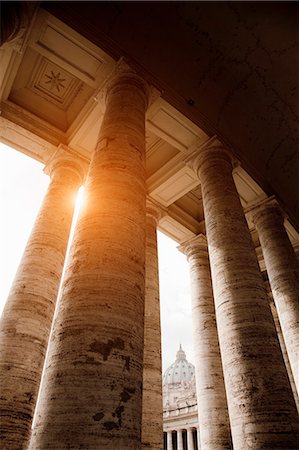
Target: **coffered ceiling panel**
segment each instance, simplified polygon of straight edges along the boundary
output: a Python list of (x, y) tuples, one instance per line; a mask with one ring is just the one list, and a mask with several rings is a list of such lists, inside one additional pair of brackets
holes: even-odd
[(210, 138), (198, 127), (193, 123), (187, 119), (174, 108), (161, 98), (151, 106), (147, 114), (147, 121), (148, 129), (154, 132), (158, 136), (159, 136), (176, 148), (184, 153), (188, 153), (195, 145), (199, 146)]
[(201, 194), (200, 186), (199, 186), (194, 189), (186, 194), (175, 202), (175, 205), (182, 209), (185, 212), (195, 219), (199, 222), (203, 220), (203, 210)]
[(146, 141), (146, 173), (148, 178), (163, 166), (171, 159), (177, 155), (178, 155), (179, 151), (168, 143), (162, 139), (158, 137), (153, 133), (147, 130)]
[(114, 60), (99, 48), (60, 21), (44, 11), (40, 10), (33, 30), (29, 39), (28, 45), (36, 51), (58, 65), (62, 66), (76, 77), (93, 88), (97, 88), (101, 84), (112, 69), (115, 64)]
[(240, 198), (242, 205), (245, 209), (251, 205), (252, 205), (267, 197), (265, 193), (258, 185), (245, 171), (240, 165), (233, 172), (233, 176)]
[[(82, 114), (92, 97), (96, 96), (104, 82), (115, 66), (116, 62), (103, 51), (57, 19), (40, 9), (32, 26), (22, 55), (17, 58), (13, 55), (17, 54), (8, 45), (1, 53), (1, 58), (5, 66), (5, 74), (1, 72), (0, 77), (3, 81), (2, 90), (2, 100), (7, 100), (12, 104), (23, 109), (22, 118), (23, 116), (22, 126), (27, 113), (33, 113), (37, 120), (41, 119), (65, 133), (63, 141), (67, 143), (67, 135)], [(32, 129), (32, 124), (28, 122), (28, 129)], [(4, 104), (3, 111), (7, 109)], [(35, 130), (39, 135), (39, 129)]]
[(182, 243), (190, 239), (196, 235), (192, 232), (186, 227), (177, 221), (173, 219), (169, 216), (165, 216), (160, 220), (159, 225), (159, 230), (161, 231), (179, 243)]
[(191, 168), (184, 166), (173, 175), (168, 177), (168, 179), (161, 184), (155, 189), (150, 192), (151, 196), (163, 206), (168, 206), (184, 195), (200, 183), (197, 176)]
[(18, 105), (42, 118), (63, 131), (66, 131), (76, 117), (83, 106), (93, 93), (93, 89), (85, 84), (79, 79), (61, 67), (37, 53), (33, 49), (28, 48), (25, 53), (21, 64), (10, 93), (8, 99)]
[(104, 109), (102, 104), (91, 100), (88, 106), (89, 106), (88, 111), (83, 114), (83, 118), (85, 118), (81, 124), (79, 119), (76, 124), (74, 133), (71, 133), (69, 137), (69, 145), (74, 149), (83, 155), (90, 158), (95, 148), (101, 125), (104, 113)]
[[(120, 62), (107, 55), (104, 51), (46, 12), (40, 9), (34, 22), (28, 30), (21, 53), (9, 46), (0, 49), (1, 67), (0, 66), (1, 102), (0, 139), (21, 151), (45, 163), (49, 160), (62, 143), (68, 150), (89, 160), (95, 147), (105, 110), (105, 84)], [(181, 244), (205, 230), (200, 180), (187, 163), (200, 151), (211, 145), (221, 145), (221, 138), (215, 134), (208, 135), (164, 99), (155, 97), (146, 115), (146, 162), (147, 194), (164, 208), (165, 214), (158, 228)], [(266, 194), (240, 165), (234, 171), (234, 179), (245, 211), (262, 199), (266, 198)], [(285, 226), (294, 242), (299, 236), (287, 221)]]

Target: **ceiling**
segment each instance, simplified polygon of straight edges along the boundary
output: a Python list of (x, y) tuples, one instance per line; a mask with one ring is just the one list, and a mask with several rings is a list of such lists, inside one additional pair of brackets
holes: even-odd
[(215, 134), (234, 152), (244, 167), (269, 195), (275, 194), (294, 223), (299, 228), (299, 150), (298, 89), (299, 31), (298, 20), (299, 9), (298, 2), (46, 2), (44, 7), (85, 36), (115, 58), (125, 55), (153, 82), (162, 90), (164, 98), (211, 136)]
[[(194, 172), (186, 165), (186, 161), (200, 148), (223, 140), (213, 127), (201, 122), (200, 106), (209, 114), (217, 104), (211, 97), (206, 109), (204, 104), (205, 98), (200, 89), (182, 95), (186, 87), (192, 86), (191, 54), (182, 54), (181, 64), (172, 66), (172, 58), (176, 58), (188, 36), (182, 37), (180, 26), (176, 28), (176, 37), (167, 36), (174, 46), (167, 50), (167, 63), (161, 73), (145, 72), (146, 64), (154, 64), (153, 44), (164, 48), (162, 16), (168, 9), (166, 4), (137, 4), (135, 9), (126, 4), (94, 4), (66, 3), (60, 10), (60, 2), (45, 6), (57, 15), (68, 16), (67, 22), (73, 22), (71, 27), (51, 14), (44, 8), (37, 9), (34, 19), (18, 40), (4, 45), (0, 50), (0, 87), (1, 102), (0, 137), (2, 141), (46, 164), (58, 149), (62, 148), (89, 161), (94, 149), (104, 112), (103, 87), (119, 63), (118, 46), (132, 46), (132, 52), (137, 51), (135, 29), (141, 33), (139, 45), (143, 47), (145, 59), (139, 61), (139, 71), (162, 90), (168, 74), (172, 78), (170, 86), (161, 93), (154, 88), (146, 118), (146, 165), (148, 196), (165, 210), (159, 226), (160, 230), (181, 243), (204, 231), (204, 220), (202, 207), (200, 183)], [(274, 192), (266, 176), (259, 166), (261, 157), (254, 161), (264, 182), (258, 180), (238, 152), (240, 163), (234, 171), (235, 182), (245, 211)], [(295, 164), (290, 160), (290, 177), (280, 193), (282, 197), (292, 187)], [(155, 21), (143, 27), (135, 22), (142, 11)], [(288, 220), (287, 229), (293, 242), (298, 242), (298, 234)], [(169, 4), (170, 22), (180, 10), (180, 4), (175, 8)], [(107, 34), (101, 47), (98, 41), (97, 28)], [(188, 118), (184, 110), (186, 106), (196, 112)], [(239, 124), (235, 123), (234, 129), (239, 136), (243, 133)], [(99, 14), (101, 18), (96, 28), (93, 18)], [(120, 42), (108, 41), (118, 33)], [(249, 222), (257, 247), (258, 240), (253, 228)], [(172, 89), (175, 82), (179, 83), (175, 95)], [(194, 105), (187, 105), (186, 99), (193, 99)], [(291, 201), (290, 211), (295, 215), (296, 211)], [(99, 26), (106, 14), (105, 27)], [(81, 13), (80, 23), (74, 19)], [(157, 34), (152, 42), (151, 33)], [(114, 31), (116, 20), (118, 32)], [(133, 15), (129, 21), (128, 13)], [(242, 145), (238, 150), (247, 148)], [(180, 107), (184, 99), (184, 108)]]

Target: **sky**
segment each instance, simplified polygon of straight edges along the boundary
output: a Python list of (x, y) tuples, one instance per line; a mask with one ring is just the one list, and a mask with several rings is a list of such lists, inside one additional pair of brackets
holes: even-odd
[[(3, 308), (17, 269), (36, 217), (49, 183), (49, 177), (43, 173), (43, 165), (29, 157), (0, 143), (0, 209), (1, 213), (0, 232), (0, 314)], [(192, 337), (191, 308), (189, 273), (186, 257), (177, 250), (178, 244), (163, 234), (158, 232), (158, 243), (159, 265), (161, 315), (162, 343), (162, 354), (163, 372), (174, 360), (180, 343), (186, 352), (188, 360), (194, 363)]]

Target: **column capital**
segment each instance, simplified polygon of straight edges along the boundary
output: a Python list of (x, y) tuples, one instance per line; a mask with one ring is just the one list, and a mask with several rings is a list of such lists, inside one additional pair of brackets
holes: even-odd
[(231, 164), (232, 169), (239, 164), (236, 159), (225, 147), (220, 144), (213, 144), (215, 145), (208, 146), (201, 149), (197, 152), (190, 156), (186, 161), (186, 165), (196, 172), (198, 174), (201, 167), (204, 163), (209, 162), (215, 160), (224, 160)]
[(207, 241), (206, 237), (204, 234), (200, 234), (195, 237), (185, 242), (176, 248), (179, 250), (179, 251), (187, 256), (187, 260), (189, 261), (189, 258), (197, 254), (199, 257), (202, 253), (206, 253), (208, 252)]
[(114, 69), (112, 73), (108, 77), (104, 83), (96, 92), (93, 98), (95, 101), (104, 105), (106, 104), (107, 96), (111, 88), (120, 81), (118, 78), (127, 75), (127, 81), (131, 74), (132, 79), (138, 79), (142, 88), (146, 94), (147, 101), (146, 110), (162, 95), (161, 91), (152, 85), (147, 83), (142, 76), (137, 73), (125, 60), (124, 58), (121, 58)]
[(151, 199), (147, 197), (146, 202), (146, 215), (149, 216), (153, 217), (157, 224), (158, 224), (161, 219), (161, 218), (165, 216), (167, 212), (167, 210), (156, 202)]
[(123, 57), (117, 64), (111, 76), (108, 80), (105, 87), (104, 92), (105, 100), (107, 100), (107, 97), (111, 91), (113, 89), (122, 84), (130, 84), (139, 88), (144, 93), (146, 105), (145, 110), (149, 105), (151, 94), (155, 91), (152, 92), (148, 84), (128, 63)]
[(50, 158), (47, 162), (44, 168), (44, 172), (51, 177), (58, 171), (62, 169), (66, 169), (75, 173), (80, 179), (82, 183), (84, 182), (87, 172), (89, 165), (89, 161), (85, 158), (77, 154), (74, 154), (66, 145), (60, 144), (54, 154)]
[(255, 225), (260, 217), (266, 213), (268, 215), (270, 214), (275, 216), (276, 220), (280, 221), (282, 224), (286, 216), (286, 215), (280, 206), (274, 195), (270, 197), (265, 199), (259, 202), (247, 210), (246, 213), (251, 221)]

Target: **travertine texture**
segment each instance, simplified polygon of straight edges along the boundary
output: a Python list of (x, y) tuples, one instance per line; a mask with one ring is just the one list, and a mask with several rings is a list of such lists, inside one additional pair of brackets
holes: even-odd
[(163, 450), (163, 413), (162, 390), (162, 373), (161, 350), (160, 304), (159, 299), (158, 253), (157, 250), (157, 222), (160, 216), (160, 212), (154, 204), (147, 200), (146, 209), (146, 260), (145, 271), (146, 275), (145, 284), (145, 303), (144, 326), (144, 353), (143, 376), (142, 411), (142, 449)]
[(42, 384), (37, 415), (37, 422), (30, 444), (32, 450), (96, 449), (125, 450), (139, 450), (141, 439), (141, 408), (144, 316), (145, 253), (145, 112), (147, 105), (147, 87), (143, 80), (125, 67), (110, 83), (107, 92), (107, 107), (86, 184), (86, 203), (78, 222), (57, 316), (51, 337), (44, 379)]
[(278, 316), (276, 308), (273, 299), (272, 294), (272, 292), (270, 296), (268, 292), (268, 294), (270, 301), (270, 305), (278, 337), (283, 357), (289, 378), (292, 390), (296, 405), (298, 413), (299, 415), (299, 400), (295, 383), (288, 356), (287, 351), (282, 333), (281, 327)]
[(196, 384), (199, 426), (201, 431), (200, 436), (202, 450), (226, 450), (231, 448), (230, 428), (220, 352), (215, 315), (215, 310), (207, 245), (205, 236), (199, 235), (181, 247), (182, 250), (187, 256), (190, 267), (192, 310), (193, 333), (196, 379)]
[(81, 168), (62, 159), (52, 167), (50, 184), (22, 258), (19, 268), (10, 291), (7, 303), (3, 312), (1, 322), (0, 341), (1, 345), (0, 358), (1, 396), (0, 398), (1, 430), (2, 448), (8, 450), (26, 448), (26, 443), (29, 437), (42, 371), (47, 346), (65, 257), (77, 191), (82, 181)]
[(232, 164), (229, 156), (222, 147), (210, 147), (201, 152), (193, 162), (193, 166), (198, 172), (201, 183), (209, 252), (218, 331), (234, 450), (257, 449), (298, 449), (298, 415), (283, 360), (268, 300), (243, 210), (232, 177)]
[(269, 200), (255, 209), (252, 213), (254, 223), (258, 233), (272, 292), (278, 315), (285, 343), (297, 390), (299, 392), (299, 265), (294, 250), (284, 227), (284, 221), (282, 213), (274, 200)]

